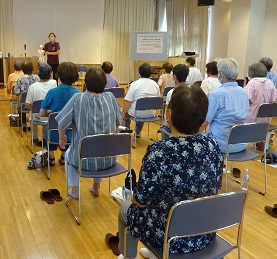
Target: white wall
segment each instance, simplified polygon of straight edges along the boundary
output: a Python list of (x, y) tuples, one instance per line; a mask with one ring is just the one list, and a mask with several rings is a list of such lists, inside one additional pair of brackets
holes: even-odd
[(258, 41), (262, 41), (262, 47), (261, 56), (264, 57), (268, 57), (272, 58), (274, 65), (272, 70), (277, 73), (277, 32), (277, 1), (275, 0), (267, 0), (266, 15), (263, 35), (257, 35), (257, 39)]
[(216, 0), (215, 6), (211, 7), (211, 43), (209, 47), (210, 60), (216, 57), (232, 57), (236, 59), (240, 65), (239, 74), (239, 78), (244, 78), (247, 74), (249, 65), (258, 61), (261, 56), (268, 56), (277, 61), (276, 43), (277, 37), (273, 32), (276, 31), (277, 23), (276, 13), (277, 13), (277, 0), (234, 0), (230, 3), (226, 3), (221, 0)]
[(214, 60), (216, 58), (223, 58), (227, 56), (228, 47), (229, 31), (231, 4), (224, 2), (221, 0), (216, 0), (214, 6), (209, 7), (210, 15), (209, 17), (210, 21), (210, 28), (208, 46), (207, 58), (207, 62)]
[(57, 0), (30, 0), (26, 1), (18, 0), (13, 0), (14, 4), (14, 25), (15, 51), (14, 56), (24, 55), (24, 44), (27, 44), (27, 56), (36, 56), (39, 45), (44, 44), (48, 41), (48, 34), (53, 31), (57, 36), (56, 41), (60, 42), (61, 51), (60, 58), (60, 62), (65, 61), (88, 64), (101, 63), (101, 56), (104, 10), (104, 0)]

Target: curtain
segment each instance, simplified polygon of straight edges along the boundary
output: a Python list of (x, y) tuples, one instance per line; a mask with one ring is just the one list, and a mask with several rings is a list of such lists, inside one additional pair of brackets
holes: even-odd
[(102, 61), (110, 61), (113, 65), (114, 69), (112, 73), (120, 83), (128, 83), (135, 79), (135, 66), (136, 62), (129, 59), (129, 52), (130, 32), (149, 32), (153, 31), (155, 18), (155, 12), (156, 0), (105, 0), (104, 28), (103, 33)]
[(7, 57), (8, 52), (9, 53), (14, 53), (14, 36), (13, 15), (13, 0), (0, 0), (0, 51), (2, 52), (4, 57)]
[(167, 11), (167, 28), (168, 34), (169, 52), (169, 56), (175, 56), (180, 55), (184, 51), (194, 51), (200, 56), (196, 58), (197, 67), (201, 70), (203, 77), (205, 73), (206, 53), (207, 46), (208, 26), (208, 7), (202, 7), (197, 6), (197, 1), (193, 0), (168, 0), (166, 5)]

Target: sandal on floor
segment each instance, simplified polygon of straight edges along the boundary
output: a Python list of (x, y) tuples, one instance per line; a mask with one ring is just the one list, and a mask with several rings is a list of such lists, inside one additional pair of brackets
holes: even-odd
[(55, 166), (55, 157), (53, 158), (49, 158), (49, 162), (50, 166)]
[(53, 204), (54, 202), (54, 200), (50, 192), (48, 191), (41, 191), (40, 194), (40, 198), (48, 204)]
[(59, 163), (62, 165), (65, 165), (65, 157), (64, 157), (61, 155), (59, 159)]

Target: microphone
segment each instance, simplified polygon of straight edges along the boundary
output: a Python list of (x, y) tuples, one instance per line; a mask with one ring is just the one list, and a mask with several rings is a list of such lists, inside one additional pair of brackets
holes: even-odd
[(26, 44), (24, 44), (24, 50), (26, 50)]
[(26, 58), (26, 44), (24, 44), (24, 54)]

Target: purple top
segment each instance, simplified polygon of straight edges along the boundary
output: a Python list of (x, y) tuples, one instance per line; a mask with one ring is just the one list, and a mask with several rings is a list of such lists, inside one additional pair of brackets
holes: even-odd
[[(56, 51), (60, 50), (60, 46), (58, 42), (54, 42), (54, 43), (49, 42), (45, 44), (43, 50), (49, 52), (58, 52)], [(47, 63), (51, 65), (55, 64), (59, 64), (59, 56), (57, 55), (47, 55)]]
[(119, 87), (119, 85), (115, 77), (110, 74), (106, 74), (107, 82), (105, 89), (106, 88), (110, 88)]

